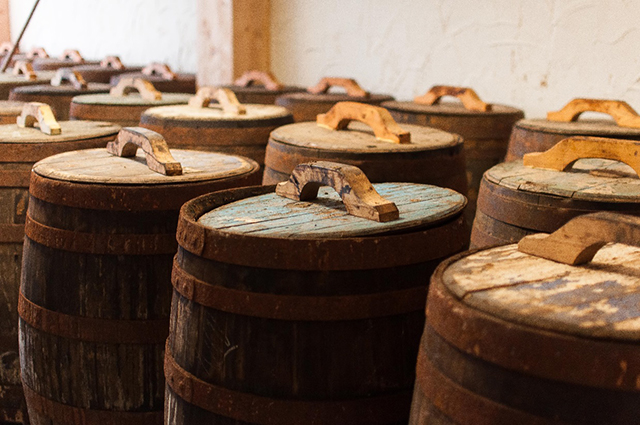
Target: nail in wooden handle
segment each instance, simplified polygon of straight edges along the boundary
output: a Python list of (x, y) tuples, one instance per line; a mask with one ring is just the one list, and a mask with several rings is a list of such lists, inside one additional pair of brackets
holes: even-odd
[(22, 128), (29, 127), (39, 127), (42, 132), (49, 135), (57, 135), (61, 134), (61, 128), (58, 122), (57, 122), (49, 105), (37, 102), (31, 102), (24, 105), (20, 115), (17, 118), (17, 125)]
[(640, 247), (640, 217), (608, 212), (597, 212), (576, 217), (551, 234), (535, 234), (524, 237), (518, 244), (518, 248), (521, 252), (562, 263), (573, 265), (585, 264), (592, 260), (599, 249), (610, 242), (620, 243)]
[(123, 70), (125, 67), (118, 56), (106, 56), (100, 63), (100, 67), (105, 68), (107, 68), (119, 70)]
[(247, 87), (253, 83), (257, 82), (263, 85), (265, 89), (273, 91), (280, 90), (285, 86), (279, 82), (272, 73), (264, 71), (256, 70), (250, 70), (245, 72), (238, 78), (234, 81), (234, 85), (238, 86)]
[(341, 197), (348, 213), (355, 216), (379, 222), (388, 222), (399, 218), (399, 212), (395, 204), (380, 196), (364, 173), (358, 168), (354, 166), (331, 162), (318, 161), (310, 163), (300, 164), (295, 167), (288, 181), (279, 183), (276, 187), (276, 194), (293, 200), (308, 201), (317, 198), (319, 187), (324, 185), (333, 187)]
[(151, 63), (151, 64), (143, 68), (141, 72), (145, 75), (151, 76), (160, 75), (163, 79), (168, 80), (176, 80), (177, 76), (170, 68), (168, 65), (160, 63)]
[(72, 84), (75, 89), (80, 90), (85, 89), (89, 86), (80, 73), (76, 71), (71, 68), (59, 68), (54, 76), (51, 81), (51, 85), (56, 86), (60, 86), (66, 81)]
[(403, 144), (411, 143), (411, 138), (410, 133), (402, 129), (396, 122), (388, 111), (384, 108), (376, 106), (354, 102), (337, 102), (326, 114), (317, 114), (317, 125), (334, 130), (344, 130), (353, 119), (364, 123), (368, 125), (372, 128), (377, 139), (388, 142)]
[(138, 148), (142, 148), (145, 154), (147, 165), (151, 170), (167, 176), (181, 175), (183, 171), (180, 163), (175, 160), (171, 154), (165, 139), (160, 134), (148, 129), (140, 127), (124, 127), (118, 134), (116, 140), (108, 143), (106, 148), (109, 153), (123, 157), (135, 157)]
[(331, 87), (336, 86), (344, 88), (346, 91), (347, 95), (357, 97), (370, 97), (370, 93), (361, 88), (359, 84), (353, 79), (330, 77), (324, 77), (317, 85), (309, 87), (307, 91), (314, 94), (326, 93)]
[(550, 169), (555, 170), (562, 171), (579, 159), (588, 158), (598, 158), (614, 160), (622, 162), (630, 166), (640, 176), (640, 141), (594, 137), (587, 137), (575, 136), (562, 140), (545, 152), (537, 152), (525, 154), (523, 158), (523, 164), (530, 167)]
[(634, 109), (624, 101), (614, 100), (588, 99), (580, 98), (572, 100), (560, 110), (547, 113), (547, 119), (551, 121), (566, 122), (576, 121), (583, 112), (591, 111), (609, 114), (619, 126), (633, 128), (640, 128), (640, 117)]
[(45, 49), (41, 47), (35, 47), (31, 49), (25, 54), (28, 59), (43, 58), (48, 58), (49, 56)]
[(438, 103), (441, 98), (445, 96), (452, 96), (459, 99), (467, 110), (483, 112), (491, 111), (491, 104), (488, 104), (482, 101), (473, 89), (464, 87), (448, 86), (439, 86), (433, 86), (425, 95), (416, 97), (414, 98), (414, 102), (419, 104), (432, 105)]
[[(10, 42), (3, 42), (1, 43), (0, 44), (0, 55), (3, 55), (7, 54), (11, 52), (13, 48), (13, 44)], [(15, 53), (19, 53), (19, 49), (17, 47)]]
[(60, 57), (60, 59), (65, 60), (70, 60), (75, 63), (80, 63), (84, 62), (84, 59), (81, 55), (78, 50), (72, 49), (67, 49), (65, 50), (64, 50)]
[(241, 115), (246, 114), (246, 107), (239, 102), (234, 92), (226, 88), (202, 87), (197, 90), (196, 95), (190, 98), (188, 105), (193, 107), (200, 108), (208, 107), (212, 100), (216, 100), (221, 105), (224, 112), (235, 115)]
[(116, 85), (110, 89), (110, 95), (116, 97), (123, 97), (128, 95), (133, 92), (139, 92), (141, 97), (145, 100), (149, 101), (160, 100), (162, 99), (162, 94), (148, 81), (141, 78), (128, 77), (126, 78), (121, 78)]
[(37, 79), (37, 76), (32, 65), (29, 61), (19, 60), (15, 62), (12, 72), (12, 74), (17, 76), (24, 75), (25, 79), (29, 81), (33, 81)]

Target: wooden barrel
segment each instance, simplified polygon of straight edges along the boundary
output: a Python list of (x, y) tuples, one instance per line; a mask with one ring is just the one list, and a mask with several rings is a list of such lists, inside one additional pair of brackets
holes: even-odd
[(25, 104), (24, 102), (8, 101), (0, 101), (0, 125), (8, 124), (12, 124), (16, 122), (16, 118), (20, 115)]
[[(478, 192), (483, 173), (488, 169), (503, 161), (513, 124), (525, 116), (522, 110), (508, 106), (483, 102), (471, 88), (444, 86), (434, 86), (425, 95), (417, 97), (411, 102), (388, 101), (381, 105), (389, 110), (396, 122), (429, 126), (460, 135), (464, 140), (468, 189), (467, 197), (469, 202), (466, 211), (470, 226), (475, 215)], [(461, 100), (461, 103), (438, 103), (443, 96), (454, 96)]]
[(174, 93), (185, 93), (196, 94), (196, 79), (195, 74), (189, 73), (175, 73), (165, 64), (153, 63), (143, 68), (140, 72), (129, 72), (118, 75), (111, 78), (111, 85), (117, 85), (121, 78), (142, 78), (147, 80), (153, 84), (155, 88), (161, 92)]
[[(228, 89), (215, 90), (211, 88), (202, 87), (188, 105), (166, 106), (149, 109), (142, 114), (140, 125), (162, 134), (171, 146), (221, 152), (246, 156), (258, 162), (263, 167), (266, 147), (271, 131), (279, 127), (293, 122), (292, 115), (285, 108), (273, 105), (240, 104), (234, 94)], [(211, 103), (214, 99), (217, 103)]]
[[(601, 212), (575, 218), (553, 235), (532, 235), (515, 244), (459, 254), (441, 264), (431, 279), (426, 311), (426, 322), (417, 362), (415, 391), (409, 425), (455, 424), (462, 425), (549, 425), (553, 424), (610, 425), (636, 424), (640, 415), (640, 313), (637, 289), (640, 285), (640, 218)], [(623, 242), (609, 244), (596, 253), (606, 242)]]
[[(406, 182), (425, 183), (451, 188), (465, 194), (467, 189), (462, 137), (433, 128), (405, 124), (400, 128), (384, 108), (350, 102), (340, 102), (327, 113), (318, 116), (318, 122), (297, 123), (278, 128), (271, 133), (266, 152), (263, 184), (271, 184), (286, 180), (297, 164), (317, 160), (342, 162), (360, 167), (372, 182)], [(347, 124), (350, 120), (361, 121)]]
[[(634, 157), (640, 149), (640, 142), (615, 139), (584, 137), (572, 137), (562, 141), (545, 153), (530, 153), (522, 160), (497, 165), (485, 173), (481, 184), (478, 202), (478, 208), (471, 235), (471, 246), (479, 248), (516, 242), (528, 234), (542, 232), (553, 232), (573, 217), (595, 211), (616, 211), (640, 216), (640, 180), (636, 171), (628, 165), (609, 159), (617, 159), (633, 166), (636, 161)], [(574, 164), (570, 170), (563, 171), (570, 164)]]
[[(292, 112), (295, 122), (315, 121), (318, 114), (327, 113), (336, 103), (346, 101), (356, 102), (374, 105), (380, 105), (382, 102), (394, 100), (393, 96), (382, 94), (371, 94), (360, 87), (356, 81), (352, 79), (325, 77), (317, 85), (307, 88), (307, 92), (294, 93), (286, 94), (278, 97), (275, 103), (285, 107)], [(332, 87), (342, 87), (347, 93), (329, 93), (328, 90)]]
[(48, 84), (54, 76), (53, 73), (44, 71), (42, 72), (35, 72), (29, 62), (18, 61), (14, 67), (1, 74), (0, 72), (0, 99), (3, 100), (9, 99), (10, 93), (13, 88), (24, 86), (28, 86)]
[(251, 70), (246, 72), (234, 81), (233, 85), (221, 86), (229, 89), (233, 91), (241, 103), (254, 104), (274, 104), (277, 97), (286, 94), (307, 91), (304, 87), (288, 86), (281, 83), (269, 72), (255, 70)]
[(440, 260), (465, 247), (464, 197), (453, 191), (432, 186), (406, 183), (370, 184), (358, 168), (324, 161), (298, 166), (289, 182), (277, 186), (257, 187), (213, 193), (188, 202), (181, 211), (178, 232), (179, 248), (172, 273), (174, 291), (165, 370), (167, 381), (165, 425), (225, 423), (247, 424), (347, 424), (356, 425), (407, 424), (415, 360), (423, 319), (420, 305), (424, 305), (427, 279)]
[[(51, 155), (71, 150), (104, 146), (109, 141), (114, 139), (120, 127), (109, 123), (80, 121), (56, 123), (42, 118), (53, 116), (46, 105), (36, 104), (25, 104), (19, 123), (30, 123), (29, 117), (40, 117), (41, 121), (38, 128), (26, 128), (16, 124), (16, 117), (13, 118), (13, 124), (0, 125), (0, 196), (2, 207), (0, 211), (0, 278), (3, 290), (0, 294), (0, 359), (2, 363), (0, 370), (0, 421), (25, 423), (25, 410), (20, 379), (18, 348), (17, 303), (21, 269), (25, 217), (27, 206), (30, 170), (35, 162)], [(55, 128), (59, 124), (60, 134), (45, 134), (46, 128)]]
[(108, 56), (98, 64), (88, 64), (75, 66), (72, 68), (81, 75), (85, 81), (89, 82), (109, 84), (112, 77), (123, 73), (132, 72), (138, 72), (142, 70), (142, 67), (134, 67), (126, 66), (123, 64), (118, 56)]
[(113, 122), (123, 126), (135, 126), (139, 125), (141, 114), (149, 108), (166, 105), (187, 104), (192, 95), (175, 93), (159, 93), (151, 83), (143, 79), (131, 78), (124, 78), (119, 81), (118, 85), (112, 88), (109, 93), (93, 94), (82, 95), (73, 97), (70, 107), (70, 119), (101, 120)]
[(84, 59), (77, 49), (67, 49), (57, 58), (52, 58), (47, 55), (43, 57), (42, 56), (33, 58), (32, 62), (33, 66), (36, 71), (55, 71), (61, 68), (65, 68), (88, 64), (95, 65), (99, 65), (101, 61), (88, 61)]
[[(545, 151), (549, 149), (562, 139), (572, 136), (588, 136), (640, 140), (640, 118), (634, 110), (626, 102), (614, 100), (586, 99), (574, 99), (559, 111), (549, 112), (546, 119), (527, 119), (519, 121), (515, 124), (509, 142), (506, 161), (521, 159), (525, 153)], [(615, 120), (591, 119), (578, 119), (581, 113), (590, 111), (610, 114)]]
[[(162, 424), (164, 393), (163, 362), (165, 341), (168, 334), (171, 291), (170, 274), (176, 247), (175, 235), (179, 208), (186, 200), (208, 192), (255, 183), (259, 178), (258, 165), (249, 159), (205, 152), (174, 150), (170, 153), (161, 135), (133, 126), (123, 130), (108, 148), (75, 151), (53, 156), (36, 163), (31, 176), (30, 199), (26, 220), (23, 270), (19, 305), (20, 351), (23, 383), (31, 424), (100, 425)], [(138, 145), (151, 154), (135, 153)], [(125, 159), (117, 155), (136, 156)]]

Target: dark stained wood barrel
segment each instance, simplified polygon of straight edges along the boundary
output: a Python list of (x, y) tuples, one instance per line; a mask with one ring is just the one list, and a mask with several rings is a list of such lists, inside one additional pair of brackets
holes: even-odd
[(142, 78), (151, 82), (157, 90), (161, 92), (174, 93), (185, 93), (196, 94), (196, 76), (192, 73), (177, 73), (172, 71), (168, 65), (164, 64), (153, 63), (146, 66), (139, 72), (129, 72), (118, 75), (111, 78), (111, 85), (117, 85), (121, 78)]
[(10, 101), (6, 100), (4, 101), (0, 101), (0, 125), (9, 124), (15, 124), (17, 116), (19, 116), (25, 104), (24, 102)]
[(129, 72), (138, 72), (142, 70), (142, 67), (136, 66), (137, 67), (126, 66), (123, 64), (118, 56), (107, 56), (98, 64), (87, 64), (75, 66), (72, 68), (76, 71), (88, 82), (110, 84), (111, 78), (114, 76)]
[[(423, 318), (419, 305), (424, 305), (427, 278), (441, 259), (465, 247), (464, 197), (453, 191), (432, 186), (407, 183), (374, 184), (375, 191), (398, 206), (399, 220), (379, 222), (349, 215), (338, 194), (332, 188), (322, 187), (316, 200), (298, 201), (277, 196), (272, 185), (213, 193), (190, 201), (182, 208), (178, 230), (179, 249), (173, 268), (174, 293), (165, 369), (167, 388), (165, 419), (166, 425), (197, 424), (349, 424), (354, 425), (407, 424), (415, 360)], [(294, 192), (308, 187), (304, 168), (321, 167), (342, 172), (356, 167), (319, 161), (296, 170)], [(358, 182), (341, 183), (343, 178), (318, 172), (320, 184), (338, 183), (338, 190), (347, 198), (357, 192)]]
[[(382, 102), (394, 100), (392, 96), (384, 94), (372, 94), (364, 90), (353, 79), (327, 77), (322, 79), (316, 86), (309, 87), (306, 92), (294, 93), (286, 94), (278, 97), (275, 103), (285, 107), (292, 112), (295, 122), (315, 121), (318, 114), (325, 113), (333, 107), (336, 103), (346, 101), (356, 102), (380, 106)], [(339, 93), (327, 92), (332, 87), (341, 87), (345, 89), (346, 93)]]
[[(141, 424), (148, 425), (161, 424), (164, 395), (163, 361), (165, 340), (168, 334), (171, 291), (170, 274), (176, 247), (175, 235), (179, 208), (186, 200), (208, 192), (255, 183), (259, 177), (257, 164), (249, 159), (205, 152), (172, 150), (173, 157), (182, 165), (182, 175), (164, 175), (148, 170), (154, 164), (141, 153), (134, 158), (116, 157), (103, 148), (70, 152), (50, 157), (36, 164), (31, 175), (30, 200), (25, 229), (26, 235), (19, 309), (20, 347), (22, 378), (31, 424), (114, 425)], [(155, 151), (168, 152), (165, 146), (156, 146), (162, 137), (145, 129), (133, 127), (121, 131), (118, 140), (140, 141)], [(174, 162), (161, 161), (171, 173), (176, 167)], [(129, 147), (120, 145), (126, 155)]]
[[(603, 247), (589, 263), (577, 265), (563, 264), (558, 257), (553, 261), (538, 256), (562, 247), (552, 244), (536, 255), (520, 251), (515, 244), (464, 253), (453, 257), (440, 265), (431, 279), (426, 311), (426, 323), (418, 356), (410, 425), (445, 424), (470, 425), (549, 425), (553, 424), (610, 425), (636, 424), (640, 415), (640, 390), (637, 379), (640, 373), (640, 314), (637, 289), (640, 284), (640, 248), (614, 242)], [(582, 236), (568, 241), (579, 245), (590, 234), (599, 233), (604, 223), (591, 217), (609, 217), (609, 224), (615, 238), (602, 240), (601, 246), (624, 235), (625, 243), (640, 241), (640, 222), (637, 218), (608, 213), (596, 213), (574, 219), (575, 225), (582, 228)], [(631, 221), (635, 229), (628, 233), (619, 225)]]
[[(549, 169), (551, 164), (537, 167), (524, 165), (522, 160), (499, 164), (487, 171), (483, 176), (478, 201), (478, 207), (471, 234), (471, 247), (479, 248), (516, 242), (530, 233), (553, 232), (572, 218), (587, 213), (599, 211), (615, 211), (640, 216), (640, 180), (636, 171), (629, 166), (617, 161), (592, 158), (577, 160), (569, 170), (564, 171)], [(573, 137), (562, 141), (547, 153), (562, 152), (567, 149), (581, 152), (581, 146), (595, 145), (599, 152), (594, 156), (607, 157), (606, 152), (618, 145), (624, 146), (628, 141), (616, 139)], [(637, 150), (640, 142), (633, 142), (632, 148)], [(582, 154), (578, 157), (589, 158), (589, 155)]]
[(77, 49), (65, 49), (59, 58), (47, 57), (35, 57), (32, 61), (33, 66), (36, 71), (55, 71), (61, 68), (66, 68), (81, 65), (99, 65), (101, 61), (88, 61), (84, 59)]
[[(524, 119), (516, 123), (509, 141), (508, 149), (505, 159), (511, 161), (522, 158), (525, 153), (546, 151), (562, 139), (572, 136), (582, 136), (605, 137), (624, 139), (640, 140), (640, 118), (634, 110), (625, 102), (617, 100), (583, 99), (574, 99), (559, 111), (549, 112), (546, 119)], [(580, 114), (590, 111), (610, 114), (615, 120), (599, 119), (579, 119)]]
[(277, 97), (286, 94), (307, 91), (302, 87), (284, 85), (277, 80), (271, 73), (262, 71), (252, 70), (246, 72), (234, 81), (233, 85), (220, 86), (229, 89), (233, 91), (241, 103), (250, 104), (274, 104)]

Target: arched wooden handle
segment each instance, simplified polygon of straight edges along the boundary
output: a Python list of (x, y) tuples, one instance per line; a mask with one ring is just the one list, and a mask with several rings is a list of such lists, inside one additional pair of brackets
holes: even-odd
[(112, 87), (110, 90), (110, 95), (116, 97), (121, 97), (126, 96), (133, 92), (139, 92), (141, 97), (145, 100), (152, 101), (162, 99), (162, 94), (148, 81), (141, 78), (128, 77), (120, 79), (116, 86)]
[(125, 67), (118, 56), (106, 56), (100, 63), (100, 67), (118, 70), (123, 70)]
[(359, 168), (349, 165), (331, 162), (318, 161), (309, 163), (300, 164), (295, 167), (288, 181), (279, 183), (276, 188), (276, 194), (291, 199), (303, 201), (309, 201), (317, 198), (319, 186), (331, 186), (338, 192), (349, 214), (359, 217), (380, 222), (388, 222), (399, 218), (399, 212), (395, 204), (385, 199), (375, 190), (366, 176)]
[(591, 111), (609, 114), (619, 126), (633, 128), (640, 128), (640, 117), (634, 109), (624, 101), (614, 100), (588, 99), (580, 98), (572, 100), (560, 110), (547, 113), (547, 119), (551, 121), (567, 122), (576, 121), (583, 112)]
[(521, 252), (562, 263), (576, 265), (587, 263), (592, 260), (599, 249), (610, 242), (620, 243), (640, 247), (640, 217), (608, 212), (598, 212), (580, 216), (572, 219), (563, 226), (551, 234), (537, 234), (526, 236), (518, 244), (518, 248)]
[(118, 134), (116, 140), (108, 143), (106, 148), (109, 153), (123, 157), (135, 157), (138, 148), (142, 148), (145, 154), (147, 165), (151, 170), (167, 176), (181, 175), (183, 171), (180, 163), (175, 160), (171, 154), (165, 139), (160, 134), (148, 129), (140, 127), (124, 127)]
[(29, 127), (39, 127), (42, 132), (49, 135), (57, 135), (61, 134), (61, 128), (58, 122), (57, 122), (49, 105), (37, 102), (31, 102), (24, 105), (20, 115), (17, 118), (17, 125), (22, 128)]
[(245, 72), (238, 78), (234, 81), (234, 85), (238, 86), (247, 87), (253, 83), (258, 82), (262, 84), (265, 88), (265, 89), (273, 91), (280, 90), (285, 86), (279, 82), (272, 73), (266, 71), (254, 70), (250, 70)]
[(622, 162), (630, 166), (640, 176), (640, 141), (594, 137), (584, 137), (576, 136), (568, 138), (562, 140), (545, 152), (537, 152), (525, 154), (523, 158), (523, 164), (530, 167), (550, 169), (555, 170), (562, 171), (579, 159), (588, 158), (598, 158), (614, 160)]
[[(13, 48), (13, 44), (10, 42), (7, 41), (5, 42), (0, 43), (0, 55), (4, 55), (9, 53), (11, 52)], [(15, 53), (19, 53), (19, 49), (17, 47)]]
[(433, 86), (425, 95), (416, 97), (414, 98), (414, 102), (419, 104), (432, 105), (438, 103), (441, 98), (445, 96), (452, 96), (459, 99), (467, 110), (483, 112), (491, 111), (491, 105), (482, 101), (473, 89), (465, 87), (447, 86), (437, 85), (439, 86)]
[(26, 80), (33, 81), (37, 79), (37, 76), (32, 65), (29, 61), (19, 60), (15, 62), (12, 72), (12, 74), (17, 76), (24, 75)]
[(85, 89), (89, 86), (87, 83), (79, 72), (74, 70), (71, 68), (59, 68), (54, 76), (51, 81), (51, 85), (56, 86), (60, 86), (66, 81), (72, 84), (75, 89), (80, 90)]
[(229, 114), (240, 115), (246, 114), (246, 107), (239, 102), (234, 92), (226, 88), (202, 87), (197, 90), (196, 95), (190, 98), (188, 105), (193, 107), (200, 108), (208, 107), (212, 100), (216, 100), (221, 105), (224, 112)]
[(60, 55), (60, 59), (65, 60), (70, 60), (75, 63), (80, 63), (84, 62), (84, 59), (78, 50), (72, 49), (67, 49), (63, 51), (64, 52)]
[(324, 77), (317, 85), (309, 87), (307, 91), (314, 94), (326, 93), (331, 87), (336, 86), (344, 88), (346, 91), (347, 95), (357, 97), (370, 97), (370, 93), (361, 88), (359, 84), (353, 79), (330, 77)]
[(43, 58), (49, 58), (49, 56), (45, 49), (41, 47), (35, 47), (31, 49), (25, 54), (28, 59)]
[(157, 63), (152, 63), (144, 67), (141, 72), (145, 75), (152, 76), (158, 75), (166, 80), (176, 80), (177, 76), (170, 68), (167, 64)]
[(354, 102), (337, 102), (326, 114), (317, 114), (317, 125), (334, 130), (344, 130), (353, 119), (364, 123), (368, 125), (372, 128), (377, 139), (389, 142), (403, 144), (411, 143), (410, 133), (402, 129), (396, 122), (388, 111), (384, 108), (371, 105)]

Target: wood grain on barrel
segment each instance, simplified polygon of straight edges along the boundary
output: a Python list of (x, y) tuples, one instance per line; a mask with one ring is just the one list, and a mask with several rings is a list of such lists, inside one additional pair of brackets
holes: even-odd
[(168, 79), (161, 75), (149, 75), (142, 72), (127, 72), (111, 77), (110, 85), (117, 85), (121, 78), (142, 78), (152, 83), (156, 89), (162, 92), (173, 93), (183, 93), (196, 94), (196, 81), (195, 74), (185, 73), (175, 73), (176, 79)]
[(54, 72), (40, 72), (36, 73), (37, 77), (35, 80), (27, 80), (24, 75), (14, 75), (12, 72), (8, 71), (0, 74), (0, 99), (3, 100), (9, 99), (10, 91), (14, 88), (22, 86), (27, 86), (48, 84), (55, 74)]
[(28, 102), (38, 102), (45, 103), (51, 106), (57, 120), (69, 120), (69, 111), (72, 99), (76, 95), (87, 94), (108, 93), (111, 87), (109, 84), (89, 83), (87, 89), (76, 89), (71, 85), (62, 85), (58, 86), (48, 85), (37, 85), (13, 88), (9, 96), (9, 100)]
[(345, 93), (328, 93), (314, 94), (306, 92), (301, 92), (297, 93), (291, 93), (282, 95), (276, 98), (275, 104), (286, 107), (293, 115), (295, 122), (315, 121), (318, 114), (325, 113), (330, 110), (332, 106), (339, 102), (348, 101), (363, 103), (375, 105), (379, 105), (383, 102), (393, 100), (393, 96), (378, 94), (372, 94), (366, 97), (358, 96), (350, 96)]

